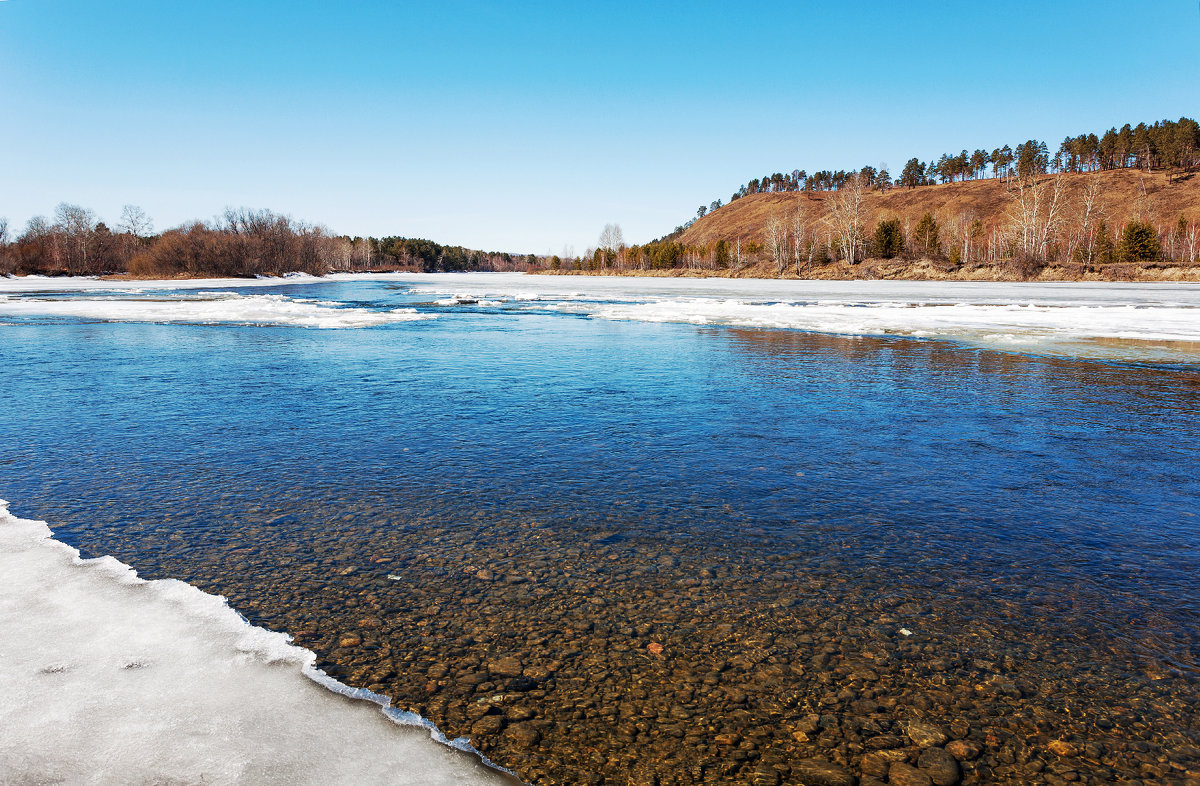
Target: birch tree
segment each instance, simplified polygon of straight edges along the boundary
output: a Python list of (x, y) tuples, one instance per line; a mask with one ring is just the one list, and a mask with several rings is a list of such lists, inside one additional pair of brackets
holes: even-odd
[(801, 275), (804, 270), (812, 266), (817, 244), (815, 223), (806, 207), (799, 207), (793, 215), (792, 220), (793, 257), (797, 276)]
[(1059, 232), (1063, 219), (1063, 177), (1061, 173), (1047, 179), (1038, 180), (1036, 175), (1017, 178), (1009, 215), (1017, 236), (1019, 250), (1026, 259), (1045, 261), (1050, 244)]
[(851, 265), (855, 263), (860, 247), (861, 230), (866, 189), (862, 178), (854, 174), (846, 181), (845, 185), (830, 197), (827, 220), (839, 239), (847, 262)]
[(1096, 250), (1096, 223), (1101, 216), (1097, 201), (1101, 189), (1099, 180), (1095, 178), (1089, 178), (1089, 182), (1079, 199), (1076, 209), (1076, 219), (1077, 231), (1071, 242), (1072, 246), (1068, 258), (1080, 257), (1089, 264), (1094, 261)]
[(118, 228), (122, 231), (127, 233), (137, 240), (145, 240), (153, 231), (153, 222), (141, 207), (127, 204), (123, 208)]
[(1194, 220), (1189, 226), (1185, 238), (1185, 248), (1189, 264), (1195, 265), (1200, 255), (1200, 226)]
[(598, 246), (602, 253), (602, 258), (606, 264), (618, 262), (620, 250), (624, 247), (623, 234), (619, 225), (610, 223), (605, 225), (599, 237)]
[(783, 276), (785, 262), (788, 256), (788, 231), (786, 223), (778, 217), (772, 217), (768, 223), (767, 230), (768, 247), (777, 269), (777, 274), (779, 278)]

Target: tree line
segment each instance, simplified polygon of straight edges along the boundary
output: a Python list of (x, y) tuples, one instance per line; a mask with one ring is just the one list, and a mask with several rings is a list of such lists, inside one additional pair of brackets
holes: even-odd
[[(733, 193), (731, 201), (756, 193), (838, 191), (853, 177), (882, 192), (895, 187), (916, 188), (922, 186), (986, 178), (989, 170), (994, 178), (1024, 177), (1058, 171), (1077, 172), (1138, 167), (1147, 171), (1166, 170), (1171, 178), (1194, 171), (1200, 163), (1200, 123), (1185, 116), (1177, 121), (1166, 120), (1112, 128), (1100, 135), (1089, 133), (1066, 137), (1052, 156), (1046, 142), (1033, 139), (1011, 146), (943, 154), (927, 161), (914, 157), (908, 160), (898, 175), (893, 176), (885, 164), (864, 167), (859, 170), (823, 170), (811, 173), (800, 169), (787, 173), (775, 173), (751, 180)], [(697, 218), (718, 209), (722, 203), (718, 200), (697, 210)]]
[(321, 275), (331, 272), (404, 270), (434, 272), (465, 270), (520, 271), (539, 262), (532, 256), (474, 250), (406, 237), (365, 238), (331, 234), (327, 229), (266, 210), (230, 207), (210, 222), (194, 221), (156, 234), (152, 220), (141, 207), (126, 205), (116, 225), (111, 228), (90, 209), (62, 202), (51, 217), (35, 216), (14, 237), (6, 219), (0, 218), (0, 274), (95, 275), (126, 273), (142, 277), (248, 277), (299, 272)]

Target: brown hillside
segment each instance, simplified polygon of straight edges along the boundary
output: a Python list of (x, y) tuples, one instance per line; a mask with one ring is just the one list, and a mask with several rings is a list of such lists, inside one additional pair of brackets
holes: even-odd
[[(1068, 217), (1090, 179), (1100, 179), (1102, 190), (1098, 202), (1103, 215), (1112, 226), (1119, 226), (1133, 216), (1161, 225), (1173, 225), (1182, 213), (1191, 221), (1200, 221), (1200, 174), (1170, 184), (1165, 173), (1120, 169), (1082, 174), (1064, 174)], [(896, 188), (884, 194), (873, 191), (867, 199), (865, 228), (870, 233), (879, 219), (895, 217), (915, 223), (925, 212), (932, 212), (942, 225), (958, 218), (979, 219), (987, 226), (999, 226), (1013, 198), (1009, 185), (1002, 179), (985, 179), (909, 189)], [(699, 219), (682, 234), (678, 241), (690, 246), (706, 246), (720, 239), (731, 241), (740, 238), (745, 242), (765, 242), (765, 228), (772, 217), (786, 218), (801, 205), (819, 213), (829, 192), (755, 193), (734, 201)]]

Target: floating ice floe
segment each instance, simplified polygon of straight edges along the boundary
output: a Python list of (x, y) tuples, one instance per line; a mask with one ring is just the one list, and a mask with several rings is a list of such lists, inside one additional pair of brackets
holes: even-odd
[(286, 636), (250, 625), (220, 598), (176, 580), (145, 581), (113, 557), (81, 560), (76, 550), (53, 539), (46, 523), (14, 518), (0, 500), (0, 730), (0, 782), (77, 784), (180, 783), (233, 784), (487, 784), (515, 782), (464, 749), (465, 740), (443, 745), (434, 729), (416, 716), (381, 707), (371, 693), (352, 690), (314, 669), (315, 654), (290, 644)]
[(433, 301), (435, 305), (446, 306), (471, 305), (490, 307), (503, 305), (505, 301), (467, 295), (456, 295), (451, 297), (439, 299)]

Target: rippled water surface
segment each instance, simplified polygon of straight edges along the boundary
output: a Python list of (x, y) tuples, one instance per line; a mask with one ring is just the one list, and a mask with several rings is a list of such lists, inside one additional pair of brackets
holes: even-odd
[[(1200, 373), (1191, 341), (1195, 293), (1164, 296), (1175, 311), (1137, 335), (1071, 334), (1055, 315), (1054, 336), (1026, 353), (1014, 325), (929, 334), (929, 324), (858, 331), (758, 327), (685, 304), (707, 294), (537, 296), (536, 285), (395, 279), (205, 290), (15, 292), (0, 304), (0, 492), (19, 514), (47, 519), (62, 538), (92, 554), (111, 553), (148, 575), (178, 577), (227, 596), (253, 621), (295, 634), (346, 680), (380, 688), (534, 781), (740, 781), (795, 777), (797, 762), (820, 756), (868, 774), (863, 756), (913, 718), (966, 725), (948, 734), (978, 742), (984, 753), (961, 760), (965, 781), (1192, 777), (1198, 765), (1195, 707), (1200, 637)], [(1056, 738), (1073, 742), (1073, 758), (1046, 748)], [(932, 285), (920, 302), (954, 297)]]

